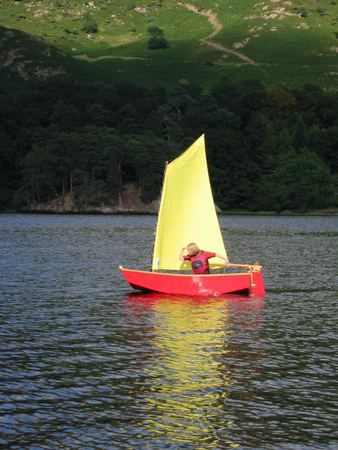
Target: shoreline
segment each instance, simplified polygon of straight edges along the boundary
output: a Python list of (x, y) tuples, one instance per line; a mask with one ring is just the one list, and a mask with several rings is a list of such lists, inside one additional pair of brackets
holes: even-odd
[[(17, 211), (9, 210), (7, 211), (0, 211), (0, 215), (9, 214), (49, 215), (88, 215), (123, 216), (130, 215), (157, 216), (157, 212), (144, 211), (140, 210), (119, 210), (115, 211), (93, 210), (62, 211), (44, 210), (45, 211), (37, 210), (25, 210)], [(266, 216), (275, 217), (298, 216), (331, 216), (333, 217), (338, 216), (338, 208), (327, 208), (329, 209), (302, 211), (284, 211), (280, 212), (268, 211), (257, 211), (233, 210), (223, 211), (218, 213), (219, 216)]]

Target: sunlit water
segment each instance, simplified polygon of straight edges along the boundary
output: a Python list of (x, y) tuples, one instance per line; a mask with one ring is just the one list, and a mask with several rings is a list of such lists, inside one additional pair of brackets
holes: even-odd
[(8, 449), (234, 449), (338, 449), (337, 381), (338, 217), (221, 217), (221, 225), (230, 260), (234, 262), (263, 262), (267, 294), (263, 299), (234, 296), (210, 298), (181, 298), (162, 295), (134, 295), (119, 273), (118, 264), (134, 268), (146, 268), (150, 265), (156, 217), (142, 216), (76, 216), (2, 215), (0, 221), (0, 447)]

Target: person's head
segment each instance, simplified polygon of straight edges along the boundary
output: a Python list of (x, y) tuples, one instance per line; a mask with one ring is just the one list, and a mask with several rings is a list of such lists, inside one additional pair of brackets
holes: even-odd
[(193, 243), (188, 244), (187, 249), (188, 253), (190, 256), (194, 256), (198, 254), (200, 251), (200, 250), (197, 244), (193, 242)]

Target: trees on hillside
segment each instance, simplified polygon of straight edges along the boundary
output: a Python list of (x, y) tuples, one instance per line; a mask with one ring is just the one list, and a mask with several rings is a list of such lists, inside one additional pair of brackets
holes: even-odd
[(322, 161), (318, 155), (304, 148), (299, 151), (291, 148), (288, 151), (280, 155), (275, 170), (269, 175), (263, 181), (260, 187), (260, 198), (264, 209), (268, 209), (280, 211), (287, 210), (296, 210), (305, 211), (312, 208), (324, 208), (332, 204), (333, 200), (333, 179), (330, 171), (326, 164)]
[(156, 198), (160, 192), (165, 161), (173, 159), (199, 135), (205, 133), (210, 174), (217, 204), (224, 209), (241, 208), (270, 210), (305, 209), (337, 205), (338, 139), (338, 109), (337, 94), (324, 92), (312, 85), (298, 90), (278, 86), (266, 88), (254, 80), (235, 82), (225, 79), (208, 93), (195, 86), (174, 86), (170, 89), (158, 88), (146, 89), (126, 83), (112, 86), (101, 83), (86, 85), (67, 79), (54, 78), (41, 82), (29, 82), (12, 98), (0, 90), (0, 99), (3, 107), (0, 113), (0, 136), (2, 144), (0, 155), (0, 209), (15, 208), (36, 202), (46, 201), (60, 195), (71, 192), (79, 205), (95, 205), (118, 202), (122, 184), (127, 181), (134, 181), (140, 186), (142, 199), (147, 202)]

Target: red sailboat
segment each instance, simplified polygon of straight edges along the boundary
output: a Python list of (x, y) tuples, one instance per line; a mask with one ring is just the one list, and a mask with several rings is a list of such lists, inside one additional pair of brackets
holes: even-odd
[[(190, 261), (181, 261), (178, 256), (179, 250), (189, 242), (196, 242), (202, 249), (226, 256), (226, 252), (213, 199), (210, 183), (206, 158), (204, 134), (183, 153), (167, 165), (163, 184), (163, 188), (158, 218), (151, 271), (128, 269), (120, 266), (121, 272), (127, 281), (133, 288), (138, 290), (188, 296), (219, 295), (229, 293), (245, 293), (259, 296), (264, 295), (265, 289), (262, 274), (262, 266), (258, 264), (224, 264), (223, 260), (217, 257), (211, 258), (211, 274), (192, 274)], [(220, 268), (230, 271), (219, 273)]]

